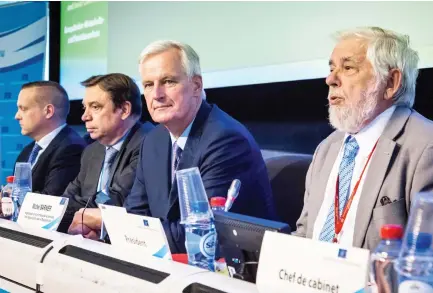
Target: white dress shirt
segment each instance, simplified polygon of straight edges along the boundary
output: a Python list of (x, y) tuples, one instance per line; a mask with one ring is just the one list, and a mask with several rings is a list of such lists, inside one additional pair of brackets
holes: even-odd
[(46, 135), (38, 141), (36, 142), (41, 148), (32, 166), (32, 170), (36, 164), (39, 158), (52, 141), (60, 132), (66, 125), (67, 124), (63, 124)]
[[(355, 163), (349, 191), (350, 196), (356, 183), (361, 175), (362, 170), (367, 162), (368, 157), (386, 126), (396, 107), (392, 106), (383, 112), (357, 134), (352, 135), (356, 140), (359, 146), (359, 150), (355, 159)], [(350, 134), (346, 134), (340, 149), (339, 153), (331, 171), (326, 188), (323, 202), (315, 222), (313, 232), (313, 239), (318, 240), (332, 204), (335, 200), (336, 182), (344, 149), (344, 143), (346, 139)], [(365, 179), (367, 175), (370, 163), (369, 163), (359, 184), (358, 189), (352, 203), (341, 231), (338, 236), (338, 240), (341, 245), (349, 247), (353, 246), (353, 241), (355, 222), (357, 210)]]

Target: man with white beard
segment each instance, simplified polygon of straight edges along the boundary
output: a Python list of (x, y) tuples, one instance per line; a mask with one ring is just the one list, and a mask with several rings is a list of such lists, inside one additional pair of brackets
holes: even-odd
[(330, 72), (326, 80), (329, 87), (329, 121), (336, 130), (317, 147), (306, 178), (306, 187), (303, 210), (297, 224), (297, 230), (292, 234), (321, 241), (337, 242), (343, 245), (374, 249), (380, 240), (380, 227), (385, 224), (406, 224), (412, 200), (419, 191), (429, 191), (433, 189), (433, 123), (412, 109), (415, 96), (415, 89), (417, 74), (418, 54), (409, 47), (409, 38), (394, 32), (378, 28), (362, 28), (352, 31), (340, 33), (329, 62)]

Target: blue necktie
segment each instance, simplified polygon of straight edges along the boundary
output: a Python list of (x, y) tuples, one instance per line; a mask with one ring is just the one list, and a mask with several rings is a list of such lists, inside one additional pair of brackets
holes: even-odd
[(118, 151), (114, 148), (109, 146), (106, 150), (104, 162), (102, 170), (102, 174), (100, 184), (100, 189), (104, 194), (100, 192), (97, 195), (96, 199), (96, 203), (104, 203), (108, 200), (109, 200), (107, 187), (108, 187), (109, 180), (111, 173), (111, 167), (114, 160)]
[(176, 142), (173, 144), (172, 151), (172, 183), (173, 181), (175, 176), (175, 172), (177, 171), (178, 166), (182, 153), (182, 149), (178, 146)]
[(42, 149), (36, 142), (30, 154), (28, 159), (28, 163), (30, 163), (33, 168), (33, 166), (39, 153)]
[[(350, 135), (346, 140), (342, 159), (339, 168), (339, 214), (341, 214), (347, 202), (349, 195), (351, 182), (354, 168), (355, 164), (355, 159), (359, 149), (359, 146), (355, 138)], [(332, 204), (328, 213), (326, 220), (319, 237), (319, 241), (331, 242), (335, 235), (335, 225), (334, 212), (335, 204), (332, 200)]]

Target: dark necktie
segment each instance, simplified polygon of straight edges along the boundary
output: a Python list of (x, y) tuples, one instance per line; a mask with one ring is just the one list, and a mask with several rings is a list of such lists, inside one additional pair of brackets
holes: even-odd
[(28, 161), (31, 164), (32, 168), (34, 164), (39, 153), (42, 149), (36, 142), (29, 156)]
[(173, 144), (172, 151), (172, 183), (173, 181), (175, 176), (175, 172), (177, 171), (178, 166), (182, 153), (182, 149), (178, 146), (176, 142)]

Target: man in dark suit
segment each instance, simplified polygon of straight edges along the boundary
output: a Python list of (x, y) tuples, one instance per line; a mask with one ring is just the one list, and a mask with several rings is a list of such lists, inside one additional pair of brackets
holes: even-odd
[(62, 195), (67, 186), (78, 174), (80, 167), (80, 159), (82, 152), (86, 145), (83, 139), (72, 129), (66, 125), (66, 118), (69, 112), (69, 101), (67, 93), (62, 86), (55, 82), (49, 81), (38, 81), (29, 83), (23, 85), (18, 98), (17, 104), (18, 108), (15, 118), (19, 122), (22, 134), (31, 137), (34, 141), (25, 147), (19, 155), (16, 162), (27, 162), (31, 163), (32, 169), (32, 191), (38, 193), (53, 195), (58, 196)]
[(185, 236), (183, 227), (179, 223), (180, 213), (175, 171), (193, 167), (199, 168), (208, 197), (225, 196), (233, 180), (238, 178), (242, 183), (239, 195), (230, 211), (268, 219), (274, 219), (275, 213), (267, 171), (259, 148), (254, 139), (244, 126), (214, 105), (208, 104), (205, 100), (198, 54), (189, 46), (178, 42), (164, 41), (151, 44), (145, 48), (141, 56), (140, 69), (146, 103), (153, 120), (160, 124), (143, 142), (135, 180), (132, 190), (125, 203), (127, 212), (161, 218), (172, 253), (185, 252)]
[(64, 195), (70, 199), (67, 211), (59, 231), (65, 231), (73, 216), (73, 221), (69, 228), (69, 234), (81, 234), (89, 238), (98, 238), (101, 226), (91, 228), (82, 224), (82, 219), (91, 218), (100, 212), (96, 204), (101, 203), (122, 206), (131, 188), (134, 181), (141, 143), (147, 134), (154, 126), (148, 122), (142, 125), (139, 121), (142, 110), (141, 95), (137, 86), (131, 78), (122, 74), (117, 73), (90, 77), (81, 84), (86, 87), (85, 96), (83, 100), (84, 112), (82, 119), (85, 123), (90, 137), (96, 141), (86, 148), (81, 159), (81, 168), (77, 177), (67, 188)]

